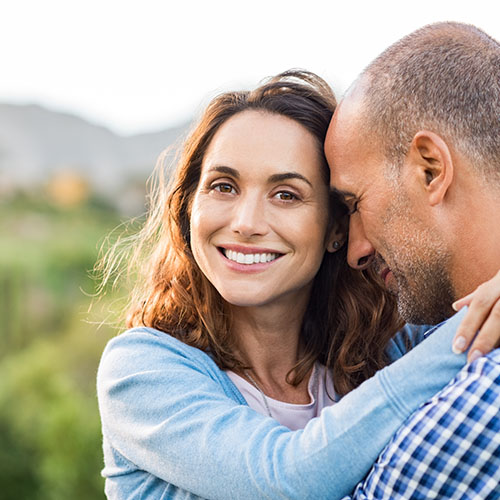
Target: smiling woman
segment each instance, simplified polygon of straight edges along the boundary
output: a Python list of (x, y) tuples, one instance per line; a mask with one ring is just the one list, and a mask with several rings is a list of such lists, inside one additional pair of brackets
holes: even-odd
[[(199, 185), (194, 196), (191, 215), (191, 246), (194, 257), (202, 272), (227, 302), (241, 307), (258, 306), (270, 308), (280, 301), (287, 300), (289, 311), (298, 308), (302, 318), (310, 295), (310, 286), (319, 268), (327, 245), (328, 203), (328, 190), (321, 173), (322, 166), (316, 138), (301, 125), (284, 116), (255, 111), (243, 111), (225, 122), (214, 137), (204, 157)], [(236, 165), (234, 169), (217, 165)]]
[[(140, 492), (142, 498), (340, 498), (355, 486), (405, 417), (440, 388), (465, 364), (463, 358), (441, 353), (451, 344), (451, 334), (434, 335), (355, 390), (361, 383), (422, 339), (423, 328), (407, 328), (393, 338), (400, 324), (392, 299), (369, 273), (348, 268), (344, 247), (347, 208), (328, 190), (329, 174), (322, 146), (336, 101), (325, 81), (310, 73), (292, 70), (271, 79), (253, 91), (225, 93), (214, 99), (187, 140), (170, 188), (166, 189), (162, 171), (152, 199), (150, 217), (137, 239), (131, 266), (139, 271), (127, 318), (129, 330), (111, 341), (104, 352), (98, 375), (98, 391), (104, 439), (106, 490), (109, 498), (128, 498)], [(108, 279), (120, 257), (116, 247), (108, 256)]]

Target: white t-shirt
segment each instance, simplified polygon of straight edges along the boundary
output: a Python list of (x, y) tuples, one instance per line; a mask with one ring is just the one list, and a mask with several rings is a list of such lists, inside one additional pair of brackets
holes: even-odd
[[(271, 413), (272, 417), (283, 425), (292, 430), (303, 429), (310, 419), (318, 416), (323, 408), (331, 405), (335, 402), (334, 398), (335, 394), (331, 372), (326, 370), (324, 365), (316, 363), (313, 368), (308, 385), (308, 390), (311, 400), (309, 404), (294, 404), (281, 401), (265, 396)], [(261, 393), (257, 390), (255, 386), (242, 377), (231, 371), (225, 371), (229, 377), (236, 386), (251, 408), (263, 415), (269, 416)], [(325, 371), (327, 376), (325, 381)]]

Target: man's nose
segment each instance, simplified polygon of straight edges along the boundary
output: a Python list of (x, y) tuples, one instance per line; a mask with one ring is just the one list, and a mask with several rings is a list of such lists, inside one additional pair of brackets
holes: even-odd
[(259, 196), (249, 193), (244, 195), (240, 195), (239, 199), (234, 209), (231, 225), (231, 230), (247, 238), (256, 235), (261, 235), (266, 233), (268, 229), (268, 224), (266, 218), (265, 203), (263, 203)]
[(360, 270), (365, 269), (371, 265), (375, 254), (375, 249), (366, 237), (362, 223), (359, 219), (356, 215), (351, 218), (349, 224), (349, 231), (347, 257), (348, 263), (352, 268)]

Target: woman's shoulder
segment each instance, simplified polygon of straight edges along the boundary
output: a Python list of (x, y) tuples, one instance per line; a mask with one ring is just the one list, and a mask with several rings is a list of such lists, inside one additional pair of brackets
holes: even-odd
[(150, 391), (152, 387), (168, 387), (169, 398), (178, 394), (185, 394), (187, 386), (198, 391), (205, 386), (207, 394), (224, 393), (239, 403), (244, 405), (244, 399), (227, 376), (207, 353), (180, 340), (164, 332), (146, 327), (131, 328), (111, 339), (103, 351), (97, 374), (97, 389), (101, 401), (120, 398), (119, 394), (135, 389)]
[(125, 350), (132, 349), (135, 351), (137, 349), (158, 349), (164, 354), (170, 353), (174, 355), (205, 358), (208, 357), (207, 353), (186, 343), (170, 334), (150, 327), (135, 327), (127, 330), (112, 338), (107, 344), (104, 353), (108, 350), (122, 349)]
[(187, 365), (200, 368), (210, 367), (212, 369), (215, 364), (210, 356), (198, 348), (189, 345), (169, 334), (153, 328), (145, 327), (136, 327), (127, 330), (111, 339), (107, 344), (103, 352), (99, 368), (100, 372), (111, 370), (117, 376), (119, 371), (124, 375), (131, 370), (144, 369), (168, 368), (172, 369), (176, 366)]

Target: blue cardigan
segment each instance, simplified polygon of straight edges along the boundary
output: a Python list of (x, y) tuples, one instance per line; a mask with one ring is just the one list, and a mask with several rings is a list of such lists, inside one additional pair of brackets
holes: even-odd
[[(463, 310), (441, 326), (424, 341), (422, 328), (407, 327), (397, 335), (388, 348), (389, 356), (395, 361), (332, 406), (324, 409), (319, 417), (311, 420), (303, 430), (291, 431), (274, 420), (250, 409), (236, 387), (207, 354), (164, 333), (148, 328), (132, 329), (111, 340), (104, 351), (98, 374), (98, 396), (102, 422), (107, 497), (111, 499), (184, 499), (201, 498), (234, 500), (241, 499), (336, 499), (348, 494), (365, 475), (389, 439), (407, 417), (422, 403), (445, 386), (465, 364), (465, 356), (451, 353), (452, 338), (462, 316)], [(405, 337), (417, 346), (405, 355)]]

